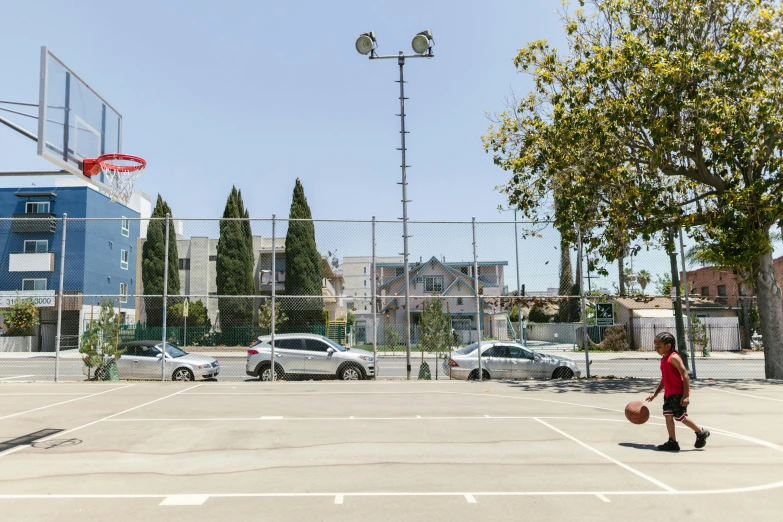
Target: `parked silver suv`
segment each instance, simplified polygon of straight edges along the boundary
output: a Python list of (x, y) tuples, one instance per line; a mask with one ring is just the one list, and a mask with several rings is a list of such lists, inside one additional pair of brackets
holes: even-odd
[[(292, 376), (314, 376), (333, 377), (345, 380), (359, 380), (375, 376), (373, 354), (368, 351), (343, 347), (327, 337), (311, 334), (281, 334), (275, 336), (275, 378), (280, 379)], [(271, 336), (261, 336), (251, 345), (247, 353), (246, 373), (263, 381), (272, 380), (271, 362)]]

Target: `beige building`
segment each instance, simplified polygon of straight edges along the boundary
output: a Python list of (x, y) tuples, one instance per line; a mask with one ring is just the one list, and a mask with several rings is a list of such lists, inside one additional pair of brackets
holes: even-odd
[[(219, 325), (217, 289), (216, 281), (217, 271), (216, 267), (218, 239), (203, 237), (192, 237), (188, 239), (178, 239), (180, 293), (205, 302), (213, 325)], [(271, 296), (273, 280), (276, 287), (276, 294), (283, 295), (285, 291), (286, 258), (285, 253), (285, 238), (275, 239), (275, 247), (276, 267), (272, 268), (272, 238), (253, 236), (253, 249), (255, 254), (254, 273), (256, 307), (260, 305), (264, 297)], [(329, 313), (332, 320), (345, 318), (347, 313), (345, 305), (343, 276), (341, 272), (333, 270), (325, 256), (321, 256), (324, 277), (322, 281), (322, 294), (324, 298), (324, 307)]]

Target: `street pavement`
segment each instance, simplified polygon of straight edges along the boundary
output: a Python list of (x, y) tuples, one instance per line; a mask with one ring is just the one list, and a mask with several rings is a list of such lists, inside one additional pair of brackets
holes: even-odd
[[(590, 375), (594, 377), (645, 378), (654, 379), (660, 377), (659, 360), (653, 353), (646, 357), (622, 358), (607, 358), (603, 356), (618, 357), (614, 354), (596, 353), (591, 356)], [(696, 358), (696, 377), (703, 379), (764, 379), (764, 362), (762, 358), (723, 358), (717, 354), (712, 358)], [(4, 354), (0, 361), (0, 382), (50, 381), (54, 379), (55, 367), (54, 357), (48, 355), (33, 357), (22, 355), (13, 358), (10, 354)], [(215, 354), (221, 365), (219, 380), (252, 380), (245, 372), (245, 356), (234, 352), (230, 355), (224, 354)], [(406, 379), (406, 359), (402, 355), (378, 357), (379, 379)], [(60, 360), (59, 379), (63, 381), (85, 380), (82, 361), (69, 354)], [(411, 357), (411, 379), (417, 379), (421, 362), (420, 354)], [(567, 355), (576, 362), (582, 371), (582, 376), (586, 376), (584, 354), (572, 353)], [(436, 378), (436, 359), (430, 356), (425, 358), (430, 367), (432, 378)], [(449, 379), (448, 374), (443, 375), (442, 360), (437, 369), (438, 379)], [(557, 355), (565, 355), (561, 352)]]

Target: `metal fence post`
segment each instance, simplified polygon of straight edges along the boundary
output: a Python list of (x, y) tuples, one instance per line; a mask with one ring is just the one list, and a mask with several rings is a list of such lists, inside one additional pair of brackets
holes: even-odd
[(478, 266), (477, 255), (476, 230), (476, 218), (472, 217), (472, 225), (473, 245), (474, 289), (476, 296), (476, 322), (477, 340), (478, 346), (477, 350), (478, 354), (478, 379), (479, 381), (483, 380), (481, 345), (482, 336), (481, 331), (481, 299), (479, 291)]
[(590, 378), (589, 342), (587, 327), (586, 300), (583, 282), (583, 273), (582, 269), (583, 263), (583, 246), (581, 228), (577, 224), (578, 244), (578, 251), (579, 281), (581, 301), (581, 311), (583, 323), (583, 344), (585, 353), (586, 375), (586, 379)]
[(162, 346), (161, 369), (161, 381), (166, 382), (165, 372), (166, 346), (167, 338), (167, 308), (168, 286), (169, 258), (169, 241), (170, 219), (170, 215), (165, 215), (164, 263), (163, 300), (162, 323)]
[(60, 268), (59, 293), (58, 302), (57, 328), (55, 352), (55, 364), (54, 381), (58, 383), (59, 377), (60, 351), (61, 347), (62, 317), (62, 313), (64, 290), (64, 270), (66, 243), (67, 225), (67, 213), (64, 212), (62, 222), (62, 240), (61, 245)]
[(687, 277), (687, 273), (682, 229), (681, 227), (679, 237), (681, 260), (683, 275), (683, 282), (685, 295), (688, 335), (688, 340), (690, 344), (691, 363), (692, 375), (693, 379), (697, 378), (696, 370), (695, 353), (693, 334), (692, 320), (690, 308), (689, 287)]
[(377, 350), (377, 302), (376, 261), (376, 217), (372, 216), (372, 250), (371, 273), (371, 290), (372, 294), (371, 299), (372, 312), (373, 330), (373, 358), (375, 370), (374, 371), (376, 381), (379, 373), (379, 364)]
[(270, 360), (271, 382), (274, 382), (276, 377), (275, 364), (275, 341), (276, 319), (276, 276), (277, 272), (276, 267), (276, 214), (272, 214), (272, 247), (271, 270), (272, 275), (271, 296), (271, 322), (270, 341), (271, 349)]

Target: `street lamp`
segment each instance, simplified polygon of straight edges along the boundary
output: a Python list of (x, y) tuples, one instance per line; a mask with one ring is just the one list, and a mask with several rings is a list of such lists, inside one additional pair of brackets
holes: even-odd
[(382, 56), (375, 53), (378, 46), (374, 31), (363, 33), (356, 40), (356, 50), (363, 55), (369, 55), (369, 60), (380, 59), (397, 59), (401, 76), (397, 82), (400, 86), (400, 102), (401, 142), (400, 148), (402, 160), (401, 164), (402, 176), (401, 184), (402, 188), (403, 222), (403, 245), (404, 275), (405, 319), (406, 333), (405, 337), (406, 345), (407, 380), (411, 377), (411, 325), (409, 299), (410, 291), (408, 235), (407, 190), (407, 176), (406, 169), (410, 166), (406, 165), (405, 123), (404, 66), (406, 58), (434, 58), (432, 51), (434, 44), (431, 31), (428, 29), (415, 35), (412, 41), (412, 47), (416, 54), (406, 55), (401, 51), (396, 55), (390, 55)]

